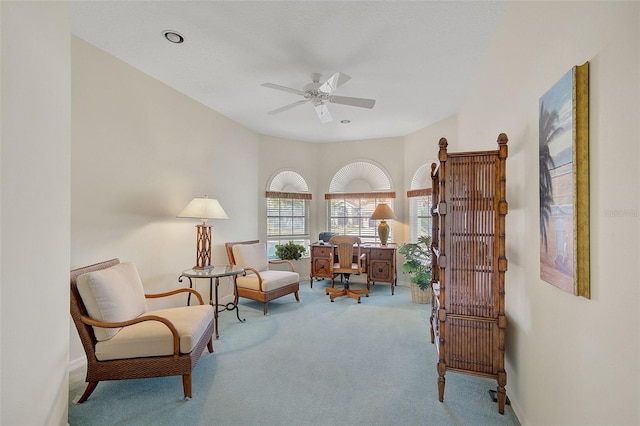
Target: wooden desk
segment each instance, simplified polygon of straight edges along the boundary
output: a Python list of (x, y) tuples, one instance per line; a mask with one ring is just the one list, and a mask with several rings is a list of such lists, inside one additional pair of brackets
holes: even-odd
[[(386, 246), (378, 244), (368, 244), (362, 246), (361, 251), (366, 254), (366, 265), (367, 287), (372, 283), (382, 282), (391, 284), (391, 293), (393, 296), (397, 280), (396, 257), (396, 245), (391, 243)], [(310, 286), (312, 287), (314, 278), (332, 279), (330, 268), (330, 263), (335, 261), (335, 259), (330, 259), (330, 246), (315, 243), (310, 246), (311, 259), (310, 276)]]

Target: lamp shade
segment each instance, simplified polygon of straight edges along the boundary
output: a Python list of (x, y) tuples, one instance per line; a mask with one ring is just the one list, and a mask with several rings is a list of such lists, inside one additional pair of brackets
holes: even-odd
[(397, 218), (393, 211), (391, 209), (388, 204), (384, 203), (379, 203), (370, 218), (372, 220), (379, 220), (392, 219), (396, 220)]
[(192, 218), (201, 219), (205, 224), (208, 219), (230, 219), (220, 204), (216, 199), (209, 199), (206, 195), (203, 197), (198, 197), (193, 199), (180, 213), (177, 217), (182, 218)]

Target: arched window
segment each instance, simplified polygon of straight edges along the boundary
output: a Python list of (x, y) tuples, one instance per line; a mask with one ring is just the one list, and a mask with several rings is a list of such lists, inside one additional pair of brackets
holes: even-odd
[(294, 171), (286, 170), (277, 172), (271, 179), (266, 192), (267, 212), (267, 248), (269, 258), (275, 258), (276, 245), (292, 241), (303, 246), (308, 249), (310, 243), (309, 232), (309, 206), (311, 198), (306, 181), (301, 175)]
[(424, 164), (418, 168), (413, 177), (411, 183), (410, 190), (406, 193), (409, 200), (410, 241), (417, 242), (419, 236), (431, 234), (431, 225), (432, 221), (431, 212), (431, 168), (429, 164)]
[[(395, 195), (391, 187), (391, 180), (381, 167), (372, 163), (364, 161), (358, 161), (347, 164), (336, 173), (330, 182), (329, 193), (325, 194), (328, 212), (328, 222), (327, 227), (328, 231), (346, 235), (356, 235), (360, 237), (363, 243), (377, 243), (377, 221), (369, 219), (378, 203), (387, 203), (393, 211)], [(393, 226), (388, 240), (393, 243)]]

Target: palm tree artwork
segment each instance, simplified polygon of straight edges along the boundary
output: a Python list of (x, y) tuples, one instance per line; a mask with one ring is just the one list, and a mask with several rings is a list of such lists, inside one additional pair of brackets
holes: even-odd
[(540, 273), (543, 280), (561, 288), (573, 288), (573, 235), (574, 230), (573, 167), (573, 75), (571, 71), (566, 74), (539, 99), (539, 157)]
[(549, 111), (545, 106), (543, 101), (540, 102), (539, 121), (539, 177), (540, 219), (540, 234), (545, 250), (548, 250), (547, 229), (551, 216), (553, 200), (553, 191), (551, 170), (555, 168), (554, 160), (550, 152), (549, 145), (555, 136), (561, 129), (558, 125), (558, 113), (555, 111)]

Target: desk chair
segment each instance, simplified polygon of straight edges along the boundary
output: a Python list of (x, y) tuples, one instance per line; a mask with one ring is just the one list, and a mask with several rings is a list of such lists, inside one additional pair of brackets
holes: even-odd
[[(332, 303), (336, 297), (347, 296), (356, 299), (360, 304), (360, 295), (369, 296), (369, 289), (353, 290), (349, 288), (349, 279), (351, 274), (360, 274), (365, 272), (366, 268), (366, 254), (361, 253), (361, 242), (360, 238), (355, 236), (339, 235), (331, 238), (329, 242), (331, 253), (330, 271), (332, 276), (332, 288), (327, 288), (326, 293), (328, 296), (331, 292), (330, 299)], [(344, 285), (343, 289), (333, 289), (335, 276), (341, 273), (344, 277)]]

